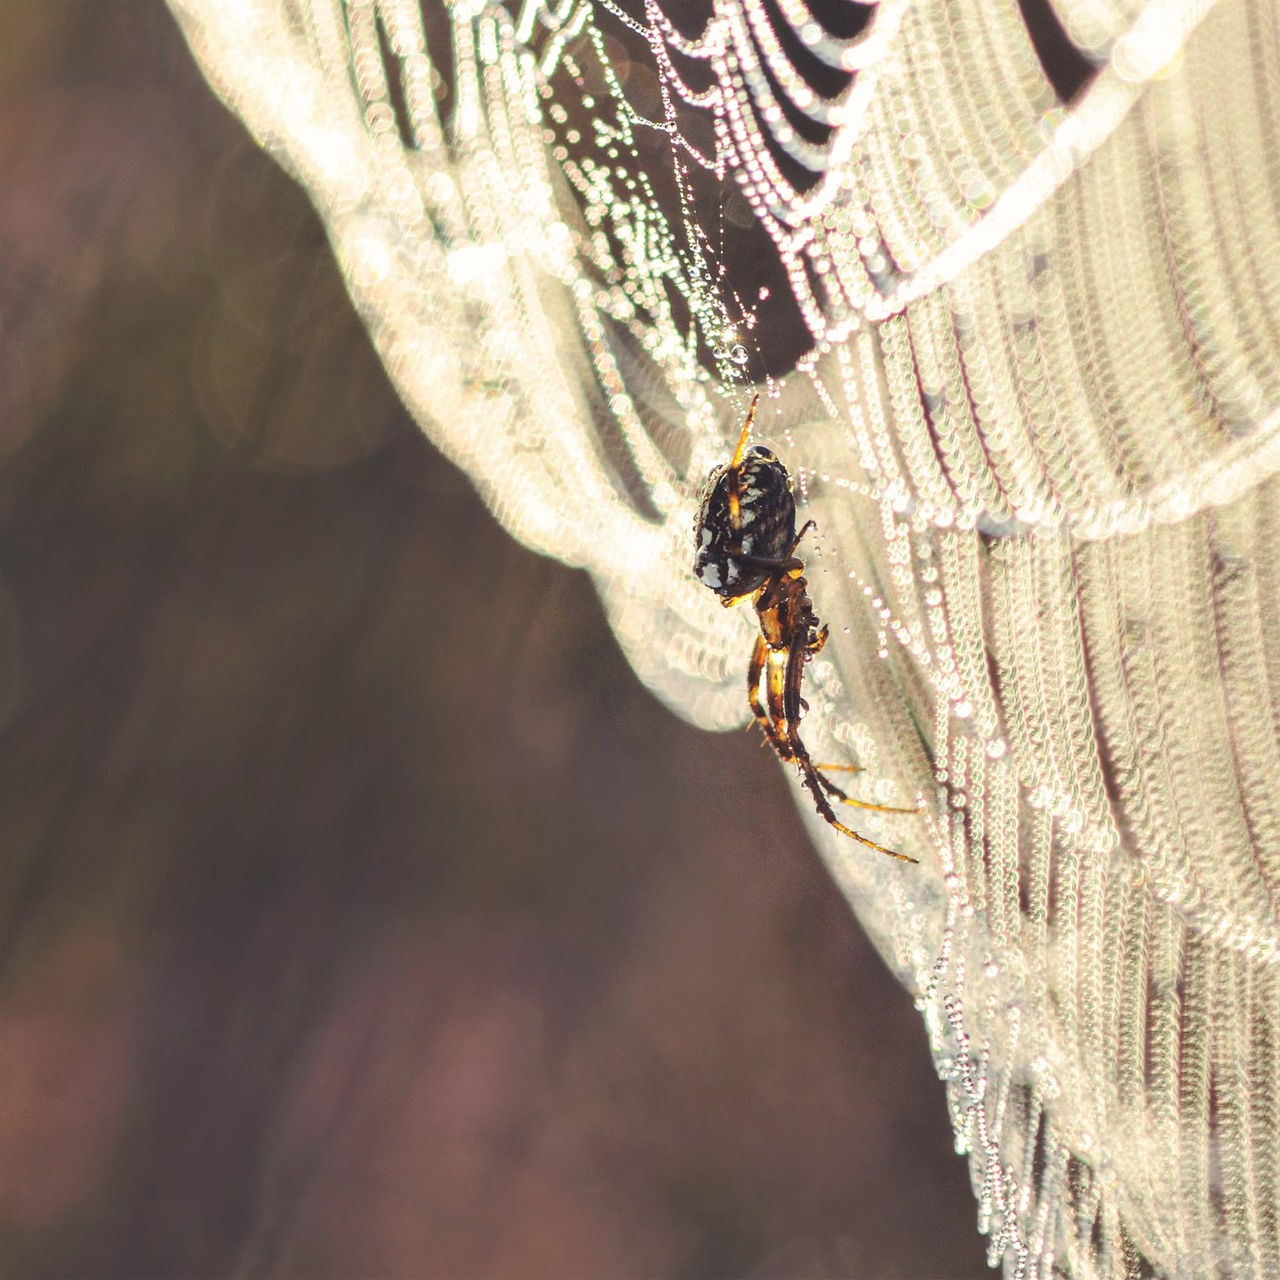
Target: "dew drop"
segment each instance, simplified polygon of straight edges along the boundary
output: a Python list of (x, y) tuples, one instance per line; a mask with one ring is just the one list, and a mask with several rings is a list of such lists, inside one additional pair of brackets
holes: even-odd
[(748, 362), (749, 354), (746, 348), (740, 344), (736, 344), (730, 350), (729, 357), (732, 362), (738, 365), (744, 365)]

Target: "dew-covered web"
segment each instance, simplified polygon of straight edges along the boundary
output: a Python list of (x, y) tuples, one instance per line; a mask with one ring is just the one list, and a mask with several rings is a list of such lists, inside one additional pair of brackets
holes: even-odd
[(833, 638), (806, 676), (806, 739), (815, 759), (859, 761), (862, 798), (925, 807), (910, 821), (858, 814), (868, 834), (922, 860), (909, 869), (841, 840), (801, 801), (827, 865), (923, 1011), (993, 1256), (1012, 1275), (1280, 1276), (1280, 567), (1280, 12), (1272, 0), (883, 0), (877, 5), (789, 0), (600, 0), (418, 7), (417, 0), (170, 0), (209, 79), (312, 195), (385, 364), (426, 433), (471, 474), (500, 520), (522, 541), (591, 571), (624, 651), (649, 687), (684, 716), (711, 729), (743, 723), (752, 615), (721, 608), (689, 573), (694, 498), (702, 475), (729, 454), (753, 387), (764, 388), (758, 424), (792, 469), (804, 515), (817, 521), (807, 576)]

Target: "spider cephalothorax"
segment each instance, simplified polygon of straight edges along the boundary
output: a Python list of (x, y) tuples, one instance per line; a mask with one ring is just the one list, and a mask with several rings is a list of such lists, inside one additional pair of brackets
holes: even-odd
[(822, 774), (799, 737), (799, 722), (807, 705), (801, 696), (804, 664), (826, 644), (828, 630), (819, 623), (807, 590), (803, 563), (795, 553), (812, 520), (797, 532), (791, 477), (782, 462), (764, 446), (746, 447), (759, 397), (755, 396), (731, 461), (711, 471), (703, 486), (695, 528), (694, 575), (728, 606), (751, 597), (761, 626), (748, 669), (748, 699), (757, 722), (781, 760), (796, 764), (821, 816), (835, 828), (864, 845), (905, 861), (915, 861), (857, 833), (837, 820), (830, 799), (870, 810), (899, 813), (915, 812), (854, 800)]

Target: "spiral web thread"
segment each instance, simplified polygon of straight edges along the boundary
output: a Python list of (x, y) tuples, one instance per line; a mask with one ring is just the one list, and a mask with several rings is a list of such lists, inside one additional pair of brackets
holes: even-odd
[(820, 534), (809, 550), (810, 586), (833, 639), (808, 672), (806, 738), (816, 759), (859, 759), (864, 798), (926, 805), (920, 819), (864, 822), (867, 833), (923, 860), (909, 869), (841, 841), (804, 805), (823, 857), (923, 1010), (995, 1262), (1012, 1275), (1280, 1276), (1280, 514), (1280, 19), (1271, 0), (1054, 0), (1049, 20), (1081, 74), (1060, 98), (1014, 0), (891, 0), (824, 11), (807, 0), (710, 0), (697, 22), (652, 0), (418, 6), (415, 0), (169, 0), (209, 80), (310, 192), (387, 367), (427, 434), (466, 470), (515, 537), (592, 572), (619, 640), (642, 679), (681, 714), (711, 729), (742, 723), (750, 611), (725, 611), (690, 577), (692, 504), (700, 477), (732, 448), (751, 380), (769, 373), (780, 335), (800, 335), (798, 366), (766, 381), (760, 428), (787, 461)]

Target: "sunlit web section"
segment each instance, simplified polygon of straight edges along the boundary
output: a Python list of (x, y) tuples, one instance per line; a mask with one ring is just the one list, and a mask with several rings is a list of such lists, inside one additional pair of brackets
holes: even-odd
[(1280, 1276), (1280, 561), (1280, 11), (1271, 0), (882, 0), (877, 6), (798, 0), (417, 5), (416, 0), (170, 0), (211, 80), (313, 195), (384, 362), (426, 432), (465, 469), (515, 536), (592, 572), (620, 643), (640, 676), (678, 712), (710, 728), (742, 724), (752, 618), (718, 606), (690, 574), (693, 503), (701, 478), (734, 447), (753, 384), (764, 384), (756, 425), (789, 467), (806, 520), (806, 580), (831, 639), (805, 673), (805, 740), (816, 759), (860, 765), (858, 799), (924, 811), (890, 828), (868, 811), (866, 834), (922, 860), (909, 874), (838, 843), (815, 818), (815, 838), (862, 920), (919, 1002), (975, 1183), (979, 1224), (1009, 1276)]
[[(937, 286), (929, 271), (946, 251), (961, 268), (967, 254), (955, 244), (1036, 161), (1059, 120), (1060, 103), (1092, 81), (1094, 67), (1042, 0), (1025, 0), (1025, 12), (1004, 10), (993, 23), (942, 23), (942, 32), (923, 31), (901, 0), (873, 4), (760, 3), (676, 6), (673, 17), (655, 0), (585, 0), (558, 10), (529, 5), (512, 10), (519, 34), (535, 48), (563, 129), (558, 155), (593, 172), (576, 184), (588, 210), (600, 210), (600, 193), (616, 189), (609, 166), (589, 163), (607, 98), (615, 121), (604, 152), (616, 162), (625, 148), (643, 164), (654, 208), (690, 242), (682, 302), (691, 302), (703, 356), (734, 343), (716, 341), (720, 332), (763, 325), (770, 334), (768, 357), (758, 342), (745, 344), (753, 379), (790, 368), (805, 350), (845, 334), (868, 310), (879, 316), (899, 308), (899, 297)], [(1005, 75), (1024, 111), (979, 112), (973, 121), (955, 113), (945, 92), (925, 93), (909, 77), (936, 52), (926, 83), (942, 90), (953, 65), (937, 36), (992, 57), (989, 93), (998, 97)], [(1008, 221), (1021, 219), (1051, 181), (1042, 179), (1002, 211)], [(701, 277), (713, 285), (713, 299), (690, 298)], [(884, 164), (880, 182), (859, 178)]]

